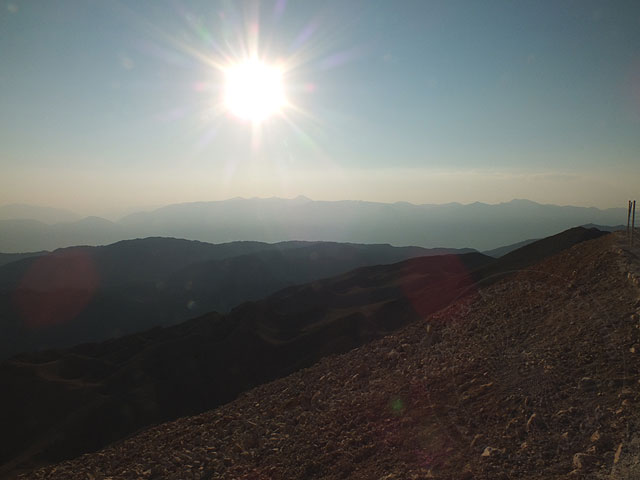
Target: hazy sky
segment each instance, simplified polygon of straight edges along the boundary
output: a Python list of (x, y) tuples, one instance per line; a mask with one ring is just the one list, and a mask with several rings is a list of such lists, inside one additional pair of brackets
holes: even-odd
[[(11, 0), (0, 9), (0, 203), (28, 203), (69, 208), (84, 214), (111, 215), (140, 207), (178, 202), (259, 196), (292, 197), (301, 194), (316, 199), (353, 199), (431, 203), (483, 201), (493, 203), (522, 197), (545, 203), (625, 207), (626, 200), (640, 195), (640, 1), (605, 1), (355, 1), (133, 1)], [(220, 67), (243, 59), (254, 46), (263, 61), (285, 67), (284, 88), (290, 106), (257, 127), (220, 109), (224, 78)]]

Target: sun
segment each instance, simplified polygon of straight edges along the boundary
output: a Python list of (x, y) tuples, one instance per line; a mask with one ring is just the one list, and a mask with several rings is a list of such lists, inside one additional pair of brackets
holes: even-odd
[(225, 69), (224, 104), (226, 109), (238, 118), (255, 123), (259, 123), (276, 114), (281, 113), (287, 102), (284, 94), (283, 75), (282, 69), (276, 66), (269, 65), (257, 59), (238, 62)]

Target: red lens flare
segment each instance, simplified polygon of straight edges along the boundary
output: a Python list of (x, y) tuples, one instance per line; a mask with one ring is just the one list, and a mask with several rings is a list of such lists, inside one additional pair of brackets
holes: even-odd
[(405, 296), (410, 302), (416, 312), (424, 318), (446, 306), (460, 295), (468, 293), (473, 290), (475, 283), (469, 268), (458, 255), (447, 255), (428, 257), (421, 257), (410, 260), (407, 274), (403, 276), (401, 287)]
[(34, 261), (22, 278), (13, 294), (13, 303), (25, 325), (31, 329), (39, 329), (67, 323), (74, 319), (90, 302), (99, 284), (99, 276), (94, 262), (87, 252), (80, 249), (57, 252), (41, 257)]

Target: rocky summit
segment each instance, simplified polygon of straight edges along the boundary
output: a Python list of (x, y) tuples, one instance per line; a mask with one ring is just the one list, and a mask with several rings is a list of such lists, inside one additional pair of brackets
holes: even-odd
[(95, 453), (20, 475), (25, 479), (365, 479), (369, 480), (440, 479), (640, 479), (640, 409), (640, 247), (628, 248), (623, 234), (613, 234), (584, 242), (532, 266), (492, 280), (481, 281), (448, 306), (389, 335), (348, 352), (324, 358), (315, 365), (246, 392), (233, 401), (202, 414), (151, 427)]

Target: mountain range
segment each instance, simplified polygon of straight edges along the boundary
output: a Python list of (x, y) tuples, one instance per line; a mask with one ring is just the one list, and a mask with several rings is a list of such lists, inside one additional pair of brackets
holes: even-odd
[(419, 247), (393, 247), (389, 245), (368, 245), (325, 242), (284, 242), (273, 244), (258, 242), (238, 242), (216, 244), (169, 238), (149, 238), (123, 241), (100, 247), (71, 247), (24, 257), (0, 267), (0, 360), (16, 353), (46, 348), (68, 346), (83, 342), (98, 341), (158, 326), (166, 326), (212, 311), (225, 312), (245, 301), (258, 299), (285, 287), (339, 274), (361, 266), (387, 264), (419, 256), (469, 252), (469, 249), (427, 249)]
[[(639, 317), (640, 269), (638, 246), (631, 248), (624, 235), (614, 234), (581, 243), (489, 283), (484, 282), (438, 311), (346, 353), (327, 356), (310, 367), (248, 390), (231, 402), (205, 412), (148, 427), (95, 452), (18, 475), (23, 480), (84, 480), (88, 478), (301, 479), (315, 480), (426, 479), (450, 480), (549, 479), (629, 480), (640, 478), (640, 394)], [(48, 377), (62, 358), (50, 356), (51, 364), (42, 359), (39, 375)], [(179, 368), (197, 371), (186, 347)], [(153, 398), (151, 388), (130, 389), (139, 395)], [(536, 247), (538, 254), (553, 246), (553, 239)], [(68, 428), (56, 441), (70, 441)], [(25, 359), (25, 373), (37, 367)], [(165, 352), (159, 345), (155, 350), (159, 360)], [(80, 408), (74, 422), (87, 413)], [(522, 250), (520, 260), (532, 253)], [(195, 328), (191, 343), (199, 337)]]
[(5, 427), (0, 442), (2, 472), (7, 475), (16, 470), (70, 458), (101, 447), (146, 426), (186, 415), (191, 415), (230, 401), (243, 391), (306, 367), (329, 355), (346, 352), (430, 315), (448, 305), (502, 279), (511, 272), (524, 269), (581, 242), (602, 236), (603, 232), (593, 229), (576, 228), (530, 244), (497, 259), (476, 252), (412, 258), (398, 263), (363, 267), (338, 276), (286, 288), (262, 300), (243, 303), (225, 315), (211, 313), (175, 326), (154, 329), (101, 343), (80, 345), (69, 349), (22, 354), (0, 364), (0, 382), (6, 389), (0, 400), (0, 421)]
[(390, 204), (360, 201), (314, 201), (302, 196), (292, 199), (270, 198), (237, 198), (221, 201), (174, 204), (154, 210), (130, 214), (114, 222), (96, 216), (72, 221), (73, 214), (53, 213), (47, 210), (40, 212), (36, 208), (14, 207), (3, 215), (0, 206), (0, 252), (11, 253), (48, 250), (76, 245), (103, 245), (122, 240), (154, 236), (175, 237), (217, 243), (245, 240), (273, 243), (292, 240), (349, 242), (354, 243), (387, 243), (398, 246), (449, 247), (485, 250), (515, 243), (527, 238), (541, 238), (575, 226), (587, 224), (618, 225), (626, 220), (626, 208), (604, 209), (539, 204), (525, 199), (491, 205), (477, 202), (469, 204), (416, 205), (404, 202)]

